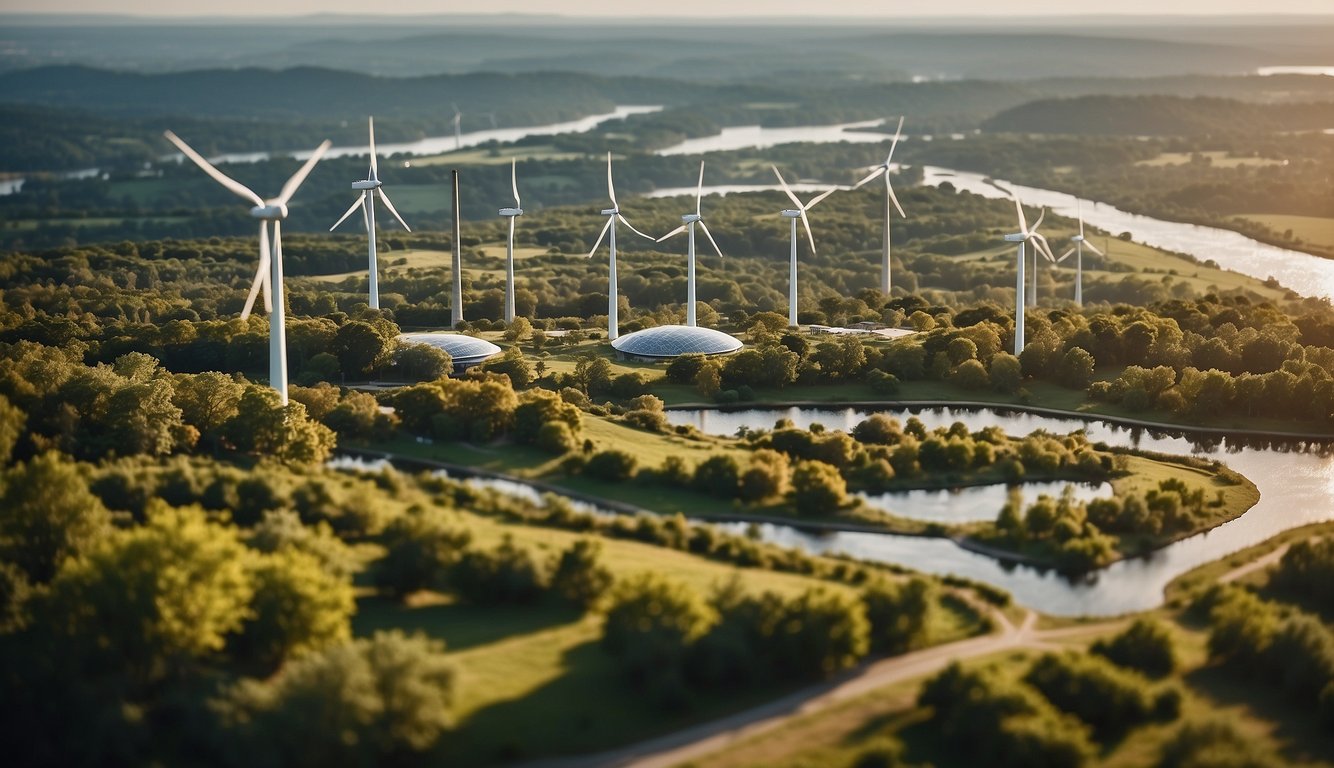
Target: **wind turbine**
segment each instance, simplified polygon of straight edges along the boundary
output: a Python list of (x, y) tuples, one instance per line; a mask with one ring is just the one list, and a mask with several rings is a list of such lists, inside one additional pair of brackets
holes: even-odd
[(619, 337), (618, 322), (618, 300), (616, 250), (616, 225), (617, 221), (626, 225), (630, 230), (643, 237), (652, 241), (652, 237), (634, 228), (620, 212), (615, 194), (612, 173), (612, 158), (610, 150), (607, 154), (607, 170), (608, 192), (612, 207), (600, 211), (601, 215), (607, 216), (608, 220), (589, 254), (590, 258), (600, 246), (604, 237), (608, 238), (609, 252), (609, 291), (608, 340), (615, 340)]
[(701, 216), (700, 209), (704, 168), (704, 161), (701, 161), (699, 179), (696, 198), (696, 208), (694, 213), (681, 216), (684, 224), (656, 241), (660, 243), (683, 232), (688, 233), (688, 287), (686, 324), (690, 327), (696, 327), (696, 278), (695, 255), (695, 224), (699, 225), (721, 259), (722, 254)]
[[(1034, 252), (1032, 255), (1032, 272), (1029, 283), (1029, 303), (1034, 306), (1037, 306), (1038, 259), (1040, 248), (1033, 248)], [(1045, 214), (1045, 209), (1043, 209), (1038, 220), (1028, 232), (1032, 235), (1037, 235)], [(1041, 253), (1044, 257), (1054, 265), (1058, 261), (1050, 255), (1050, 250)]]
[[(1034, 241), (1034, 249), (1043, 249), (1050, 259), (1050, 253), (1044, 237), (1036, 232), (1036, 225), (1031, 231), (1028, 227), (1022, 205), (1016, 195), (1014, 199), (1018, 216), (1019, 233), (1004, 235), (1004, 241), (1018, 243), (1017, 262), (1015, 337), (1014, 355), (1020, 355), (1025, 345), (1024, 335), (1025, 287), (1025, 244), (1030, 240)], [(1040, 225), (1045, 213), (1045, 209), (1036, 223)]]
[(456, 142), (456, 151), (461, 149), (461, 120), (462, 114), (456, 104), (451, 104), (454, 111), (454, 115), (452, 119)]
[(328, 231), (333, 231), (360, 206), (363, 212), (368, 238), (369, 288), (369, 306), (376, 310), (380, 309), (378, 286), (378, 265), (376, 247), (376, 226), (374, 202), (377, 193), (389, 211), (409, 233), (410, 228), (398, 213), (382, 188), (382, 183), (378, 178), (378, 168), (374, 134), (373, 117), (368, 119), (370, 143), (370, 163), (367, 179), (353, 182), (351, 187), (362, 192), (360, 197)]
[(888, 300), (891, 290), (891, 237), (890, 233), (891, 215), (891, 202), (901, 217), (907, 218), (892, 188), (889, 171), (892, 164), (892, 156), (901, 135), (904, 118), (900, 117), (898, 127), (885, 161), (854, 186), (854, 190), (868, 183), (877, 177), (883, 175), (886, 190), (883, 241), (883, 254), (881, 284), (881, 292)]
[(807, 203), (803, 205), (790, 189), (776, 167), (771, 166), (786, 194), (796, 207), (795, 209), (783, 209), (779, 214), (791, 221), (789, 287), (789, 326), (797, 326), (797, 233), (796, 222), (799, 217), (804, 225), (811, 247), (813, 255), (816, 249), (807, 214), (808, 210), (833, 193), (836, 189), (829, 189), (813, 198)]
[(504, 313), (505, 324), (513, 323), (515, 315), (514, 284), (514, 244), (515, 218), (523, 214), (517, 184), (517, 159), (513, 159), (511, 179), (514, 202), (514, 207), (499, 208), (499, 215), (509, 219), (509, 230), (507, 242), (506, 263), (506, 289)]
[[(277, 391), (284, 406), (288, 404), (285, 317), (281, 232), (281, 221), (288, 216), (288, 202), (323, 155), (332, 145), (327, 139), (317, 147), (303, 165), (283, 186), (278, 196), (266, 201), (247, 187), (222, 173), (169, 129), (163, 135), (207, 174), (226, 188), (254, 205), (249, 213), (259, 220), (259, 262), (257, 271), (241, 315), (242, 320), (247, 320), (259, 292), (263, 289), (265, 309), (270, 312), (270, 384)], [(272, 241), (267, 231), (271, 222), (273, 231)]]
[(1075, 299), (1077, 305), (1082, 307), (1082, 250), (1085, 246), (1100, 256), (1105, 256), (1104, 252), (1099, 250), (1090, 242), (1086, 240), (1084, 233), (1084, 224), (1082, 218), (1082, 202), (1077, 201), (1077, 209), (1079, 221), (1079, 234), (1071, 238), (1076, 245), (1057, 259), (1058, 263), (1066, 259), (1072, 253), (1076, 253), (1076, 266)]

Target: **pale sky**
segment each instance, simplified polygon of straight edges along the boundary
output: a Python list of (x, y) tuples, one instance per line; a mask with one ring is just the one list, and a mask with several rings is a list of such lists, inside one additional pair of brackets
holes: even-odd
[(1080, 2), (1069, 0), (842, 0), (833, 4), (807, 0), (555, 0), (394, 0), (390, 3), (369, 4), (362, 0), (0, 0), (0, 12), (125, 14), (148, 16), (287, 16), (320, 13), (393, 15), (398, 14), (478, 14), (521, 13), (616, 17), (654, 16), (679, 18), (686, 22), (707, 17), (748, 17), (758, 23), (776, 17), (816, 16), (821, 17), (842, 16), (863, 17), (1049, 15), (1211, 15), (1334, 14), (1334, 2), (1327, 0), (1217, 0), (1095, 0)]

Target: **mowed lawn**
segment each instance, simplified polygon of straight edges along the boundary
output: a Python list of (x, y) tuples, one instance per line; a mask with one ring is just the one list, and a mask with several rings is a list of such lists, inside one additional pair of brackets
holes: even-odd
[(1334, 218), (1270, 214), (1247, 214), (1240, 217), (1246, 220), (1260, 223), (1281, 234), (1289, 230), (1298, 238), (1305, 242), (1334, 248)]

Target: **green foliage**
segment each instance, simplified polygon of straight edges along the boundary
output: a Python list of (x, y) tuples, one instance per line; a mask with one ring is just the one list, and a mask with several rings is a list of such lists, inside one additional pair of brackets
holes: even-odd
[(423, 510), (418, 512), (410, 512), (392, 521), (384, 531), (385, 555), (375, 566), (374, 577), (377, 586), (391, 595), (402, 598), (415, 591), (443, 586), (449, 572), (471, 540), (471, 534), (467, 529), (456, 525), (442, 512), (435, 510)]
[(310, 465), (319, 464), (326, 460), (335, 445), (334, 434), (330, 429), (308, 418), (304, 404), (293, 401), (281, 406), (277, 392), (266, 387), (250, 385), (238, 401), (237, 414), (227, 424), (227, 437), (239, 450), (256, 453), (262, 457), (296, 465)]
[(454, 669), (444, 656), (444, 643), (418, 635), (408, 636), (395, 631), (345, 643), (302, 657), (285, 666), (277, 676), (268, 680), (245, 679), (222, 693), (214, 704), (228, 730), (240, 740), (238, 754), (277, 765), (306, 766), (348, 765), (367, 766), (402, 762), (433, 747), (452, 722), (450, 710), (454, 695)]
[(1325, 613), (1334, 612), (1334, 539), (1304, 539), (1293, 544), (1283, 556), (1277, 568), (1273, 570), (1269, 579), (1270, 586), (1284, 594), (1307, 600)]
[(1038, 690), (1057, 708), (1074, 715), (1090, 725), (1099, 741), (1106, 742), (1117, 738), (1136, 726), (1150, 720), (1154, 713), (1154, 701), (1148, 690), (1147, 680), (1135, 673), (1118, 668), (1100, 656), (1070, 651), (1060, 654), (1046, 653), (1035, 661), (1023, 679)]
[(625, 451), (617, 449), (607, 449), (594, 454), (590, 457), (584, 467), (584, 472), (590, 476), (608, 482), (621, 482), (633, 478), (637, 467), (637, 460), (635, 456)]
[(1176, 668), (1177, 662), (1175, 647), (1170, 632), (1162, 623), (1149, 619), (1138, 619), (1123, 631), (1112, 638), (1097, 641), (1091, 647), (1091, 652), (1105, 657), (1119, 666), (1139, 671), (1152, 677), (1162, 677), (1168, 675)]
[(109, 533), (111, 518), (99, 499), (89, 491), (87, 482), (77, 466), (55, 453), (46, 453), (11, 468), (3, 474), (3, 489), (0, 493), (0, 561), (15, 564), (34, 584), (43, 584), (51, 580), (65, 561), (89, 551)]
[(613, 581), (612, 573), (602, 562), (602, 545), (595, 539), (581, 538), (561, 552), (552, 571), (551, 586), (561, 598), (584, 610), (596, 607), (611, 588)]
[(899, 582), (877, 581), (865, 588), (862, 597), (871, 629), (870, 636), (871, 648), (877, 652), (897, 654), (918, 648), (925, 642), (939, 596), (936, 587), (925, 579), (916, 577)]
[(350, 636), (350, 619), (356, 608), (349, 578), (328, 572), (317, 557), (293, 548), (283, 548), (274, 553), (257, 557), (251, 569), (254, 592), (250, 607), (250, 616), (235, 641), (234, 651), (238, 657), (266, 670), (278, 669), (286, 660), (348, 640)]
[(1253, 739), (1237, 731), (1232, 724), (1221, 720), (1209, 720), (1183, 724), (1169, 740), (1162, 745), (1158, 764), (1163, 768), (1266, 768), (1278, 764), (1277, 757)]
[(235, 528), (210, 522), (198, 507), (173, 508), (156, 501), (148, 507), (146, 524), (104, 536), (79, 559), (67, 561), (51, 584), (50, 607), (59, 633), (105, 664), (112, 664), (145, 681), (162, 677), (184, 661), (222, 651), (228, 635), (240, 629), (247, 618), (254, 590), (249, 555)]
[(647, 688), (665, 704), (679, 704), (683, 693), (679, 672), (689, 646), (717, 622), (717, 613), (692, 589), (654, 573), (646, 573), (618, 583), (612, 591), (601, 642), (604, 649), (616, 658), (633, 684)]
[(799, 514), (817, 516), (834, 514), (847, 503), (846, 483), (836, 468), (820, 461), (802, 461), (797, 464), (792, 472), (790, 498)]
[(454, 367), (449, 352), (429, 344), (413, 343), (400, 343), (393, 355), (393, 368), (395, 377), (413, 381), (433, 381), (449, 375)]
[(548, 587), (549, 578), (545, 564), (538, 561), (529, 549), (517, 546), (509, 535), (494, 550), (486, 551), (471, 549), (464, 552), (450, 570), (449, 581), (452, 587), (469, 602), (480, 605), (490, 605), (500, 603), (531, 603), (538, 599)]
[(13, 404), (4, 395), (0, 394), (0, 466), (8, 465), (14, 448), (23, 432), (26, 421), (26, 415), (18, 406)]

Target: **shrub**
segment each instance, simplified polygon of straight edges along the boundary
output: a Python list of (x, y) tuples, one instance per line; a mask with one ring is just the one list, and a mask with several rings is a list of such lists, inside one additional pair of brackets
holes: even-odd
[(692, 481), (693, 487), (698, 491), (724, 499), (734, 498), (739, 494), (741, 469), (738, 460), (731, 455), (719, 454), (709, 458), (697, 465)]
[(602, 547), (599, 542), (589, 539), (579, 539), (559, 555), (552, 573), (551, 586), (561, 597), (582, 609), (594, 607), (609, 590), (613, 582), (613, 575), (602, 563)]
[(1266, 768), (1278, 764), (1275, 756), (1247, 736), (1240, 733), (1229, 723), (1219, 720), (1185, 724), (1162, 746), (1158, 765), (1162, 768)]
[(798, 463), (792, 475), (790, 497), (798, 513), (805, 515), (824, 515), (836, 512), (847, 503), (846, 484), (836, 468), (826, 463), (817, 461), (805, 461)]
[(642, 685), (649, 683), (653, 675), (665, 672), (679, 674), (687, 649), (717, 621), (717, 615), (692, 588), (653, 573), (646, 573), (619, 583), (613, 590), (602, 636), (602, 646), (618, 660), (632, 682)]
[(532, 603), (545, 591), (548, 581), (546, 570), (529, 549), (517, 546), (510, 535), (506, 535), (496, 549), (488, 551), (471, 550), (464, 552), (450, 571), (449, 580), (454, 589), (469, 602), (480, 605), (503, 603)]
[(1037, 689), (1058, 708), (1072, 714), (1093, 727), (1096, 736), (1102, 741), (1117, 737), (1139, 724), (1148, 721), (1153, 715), (1154, 703), (1147, 691), (1147, 682), (1135, 673), (1120, 669), (1101, 657), (1072, 651), (1060, 654), (1048, 653), (1036, 660), (1023, 679)]
[(924, 643), (937, 597), (933, 583), (921, 578), (913, 578), (902, 582), (876, 581), (865, 589), (862, 596), (871, 628), (871, 649), (887, 653), (903, 653)]
[(1173, 640), (1167, 628), (1159, 622), (1147, 619), (1138, 619), (1125, 630), (1109, 640), (1099, 640), (1093, 644), (1090, 651), (1105, 657), (1121, 667), (1137, 670), (1153, 677), (1162, 677), (1174, 671), (1177, 662)]
[(537, 447), (547, 452), (558, 455), (568, 453), (578, 447), (579, 443), (578, 439), (566, 424), (561, 422), (547, 422), (540, 427), (537, 434), (536, 443)]
[(385, 530), (385, 556), (375, 565), (374, 578), (376, 585), (390, 595), (401, 598), (415, 591), (442, 586), (449, 570), (470, 542), (471, 534), (467, 529), (452, 524), (445, 515), (437, 511), (407, 512), (393, 521)]
[(584, 472), (589, 476), (609, 482), (620, 482), (630, 479), (635, 474), (637, 459), (627, 452), (616, 449), (607, 449), (592, 455), (584, 466)]

